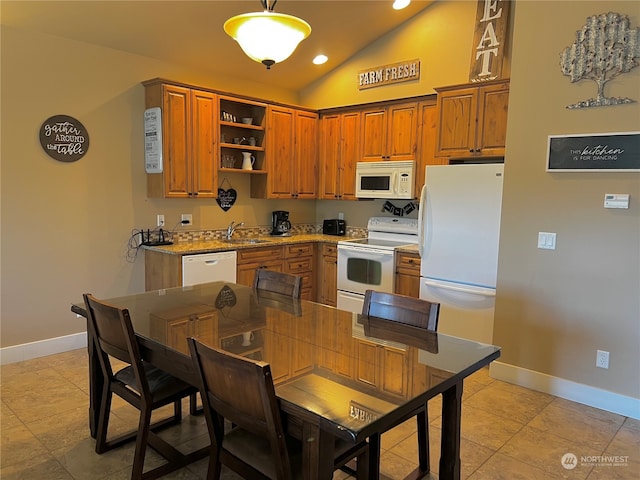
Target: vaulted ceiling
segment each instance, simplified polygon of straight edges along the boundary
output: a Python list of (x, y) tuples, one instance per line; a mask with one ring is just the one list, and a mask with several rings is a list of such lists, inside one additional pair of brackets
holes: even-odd
[[(4, 1), (0, 2), (0, 22), (5, 25), (58, 36), (133, 53), (208, 72), (229, 75), (295, 90), (301, 89), (325, 75), (379, 37), (396, 28), (431, 4), (431, 0), (413, 0), (409, 7), (399, 11), (391, 9), (392, 0), (280, 0), (275, 7), (276, 12), (294, 15), (304, 19), (313, 26), (311, 36), (303, 41), (291, 57), (270, 70), (246, 57), (238, 45), (223, 32), (223, 23), (230, 17), (238, 14), (263, 10), (259, 0), (167, 1), (162, 0), (146, 1)], [(323, 66), (313, 65), (311, 61), (319, 52), (328, 55), (330, 60)]]

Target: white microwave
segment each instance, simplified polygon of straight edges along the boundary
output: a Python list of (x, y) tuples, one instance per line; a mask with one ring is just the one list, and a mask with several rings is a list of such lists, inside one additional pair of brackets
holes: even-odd
[(415, 161), (381, 161), (379, 162), (357, 162), (356, 169), (356, 198), (403, 199), (414, 199), (414, 189)]

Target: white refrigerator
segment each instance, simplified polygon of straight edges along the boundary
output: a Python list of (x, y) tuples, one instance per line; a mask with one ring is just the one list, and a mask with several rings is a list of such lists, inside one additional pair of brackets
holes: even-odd
[(437, 165), (426, 167), (426, 181), (421, 196), (419, 219), (419, 249), (421, 260), (420, 298), (440, 303), (438, 331), (447, 334), (484, 343), (492, 343), (503, 180), (503, 164), (479, 164)]

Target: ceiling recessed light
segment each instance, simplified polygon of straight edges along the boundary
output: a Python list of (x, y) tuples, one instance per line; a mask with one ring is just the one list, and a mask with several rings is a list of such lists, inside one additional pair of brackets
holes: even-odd
[(313, 63), (317, 65), (320, 65), (325, 63), (328, 61), (328, 57), (326, 55), (320, 54), (321, 55), (317, 55), (313, 60)]
[(404, 9), (405, 8), (410, 4), (411, 0), (395, 0), (393, 4), (393, 9), (398, 10)]

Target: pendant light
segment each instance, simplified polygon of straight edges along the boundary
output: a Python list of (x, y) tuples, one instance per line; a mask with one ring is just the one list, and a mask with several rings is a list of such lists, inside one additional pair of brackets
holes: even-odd
[(294, 16), (272, 12), (277, 0), (260, 0), (265, 11), (237, 15), (227, 20), (223, 27), (226, 33), (239, 43), (245, 54), (255, 61), (264, 64), (269, 69), (273, 64), (281, 62), (288, 58), (294, 51), (299, 43), (311, 34), (311, 27), (307, 22)]

